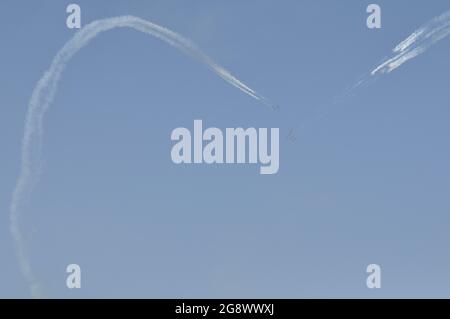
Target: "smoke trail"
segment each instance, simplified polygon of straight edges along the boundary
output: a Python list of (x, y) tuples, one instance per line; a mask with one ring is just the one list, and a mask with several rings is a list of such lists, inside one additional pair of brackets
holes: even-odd
[(354, 94), (354, 91), (362, 87), (368, 86), (371, 82), (376, 81), (379, 76), (390, 73), (398, 68), (408, 61), (427, 51), (432, 46), (446, 37), (450, 34), (450, 11), (448, 11), (443, 14), (434, 18), (415, 31), (408, 37), (397, 45), (392, 51), (394, 54), (390, 57), (386, 58), (381, 64), (376, 67), (370, 72), (365, 74), (352, 86), (347, 89), (333, 100), (333, 104)]
[(394, 56), (387, 59), (381, 64), (374, 69), (371, 73), (372, 76), (391, 72), (410, 60), (425, 52), (432, 46), (449, 35), (450, 33), (450, 11), (449, 11), (433, 19), (414, 32), (406, 39), (396, 46), (393, 50)]
[(411, 35), (401, 42), (392, 50), (393, 56), (387, 58), (379, 65), (369, 73), (362, 76), (360, 80), (343, 94), (342, 94), (341, 98), (347, 97), (355, 93), (353, 92), (362, 87), (368, 86), (371, 82), (376, 81), (379, 76), (390, 73), (398, 68), (410, 60), (420, 55), (425, 52), (431, 47), (449, 35), (450, 35), (450, 10), (435, 18), (434, 18), (413, 32)]
[(27, 113), (21, 152), (21, 171), (14, 190), (10, 207), (10, 228), (15, 244), (21, 271), (28, 283), (33, 297), (42, 297), (42, 292), (39, 283), (33, 273), (19, 226), (20, 211), (24, 208), (25, 201), (39, 178), (40, 168), (40, 159), (43, 131), (43, 119), (54, 98), (61, 75), (66, 65), (75, 54), (99, 34), (112, 29), (128, 27), (155, 37), (165, 42), (204, 64), (215, 73), (230, 84), (269, 107), (273, 109), (278, 108), (265, 98), (240, 81), (202, 52), (191, 42), (178, 34), (165, 28), (145, 20), (132, 16), (119, 16), (95, 21), (85, 26), (68, 41), (56, 55), (52, 62), (50, 67), (44, 74), (35, 87), (30, 100)]
[[(368, 86), (382, 75), (387, 74), (395, 70), (408, 61), (418, 56), (426, 51), (432, 46), (446, 37), (450, 34), (450, 10), (443, 14), (434, 18), (415, 31), (408, 37), (397, 45), (393, 50), (393, 56), (386, 58), (383, 62), (370, 72), (366, 73), (359, 78), (355, 84), (345, 89), (340, 94), (335, 96), (327, 103), (318, 105), (315, 114), (305, 119), (300, 123), (300, 129), (304, 128), (312, 118), (319, 120), (324, 118), (329, 112), (331, 107), (333, 107), (354, 95), (357, 90)], [(293, 128), (290, 131), (290, 139), (293, 140)]]

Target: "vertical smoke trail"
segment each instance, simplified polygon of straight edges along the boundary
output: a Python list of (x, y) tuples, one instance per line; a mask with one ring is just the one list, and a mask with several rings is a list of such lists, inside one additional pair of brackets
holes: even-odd
[(22, 234), (19, 227), (20, 214), (30, 193), (38, 180), (40, 171), (40, 159), (43, 131), (43, 122), (45, 114), (54, 98), (61, 75), (66, 65), (75, 54), (99, 34), (112, 29), (125, 27), (134, 29), (157, 38), (180, 50), (205, 65), (223, 79), (238, 89), (269, 107), (276, 109), (269, 101), (236, 78), (229, 72), (220, 66), (196, 47), (193, 43), (174, 32), (148, 21), (132, 16), (121, 16), (94, 21), (84, 27), (70, 39), (56, 55), (49, 68), (38, 82), (32, 94), (29, 104), (25, 123), (24, 136), (22, 141), (21, 158), (21, 171), (15, 188), (13, 192), (10, 208), (10, 229), (15, 243), (17, 255), (22, 273), (29, 285), (32, 296), (38, 298), (42, 296), (41, 288), (34, 274), (28, 258)]

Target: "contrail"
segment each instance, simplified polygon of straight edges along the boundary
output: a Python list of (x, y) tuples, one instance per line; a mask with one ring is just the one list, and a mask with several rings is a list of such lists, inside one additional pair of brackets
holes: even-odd
[(204, 64), (211, 70), (227, 82), (266, 106), (275, 110), (278, 108), (264, 97), (243, 83), (205, 54), (189, 40), (170, 30), (148, 21), (132, 16), (119, 16), (95, 21), (85, 26), (66, 43), (55, 56), (49, 68), (44, 74), (35, 87), (28, 105), (21, 151), (21, 167), (20, 174), (13, 192), (10, 208), (10, 228), (16, 247), (16, 252), (22, 273), (29, 285), (32, 296), (38, 298), (42, 296), (41, 287), (33, 272), (26, 250), (25, 244), (19, 226), (19, 219), (26, 200), (39, 178), (40, 170), (40, 158), (43, 133), (43, 123), (44, 117), (54, 98), (60, 78), (65, 67), (72, 57), (99, 34), (117, 28), (131, 28), (157, 38), (165, 42)]

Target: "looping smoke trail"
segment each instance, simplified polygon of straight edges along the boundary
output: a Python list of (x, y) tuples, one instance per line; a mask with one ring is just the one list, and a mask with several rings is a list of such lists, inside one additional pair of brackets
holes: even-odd
[(278, 109), (271, 102), (236, 78), (229, 72), (220, 66), (187, 39), (170, 30), (145, 20), (132, 16), (119, 16), (95, 21), (85, 26), (68, 41), (56, 55), (49, 68), (38, 82), (32, 94), (29, 104), (25, 124), (24, 136), (22, 141), (21, 158), (21, 171), (15, 188), (13, 192), (10, 208), (10, 228), (15, 244), (21, 271), (29, 285), (32, 296), (38, 298), (42, 296), (41, 287), (34, 274), (29, 260), (27, 256), (22, 234), (19, 227), (20, 214), (27, 198), (39, 178), (40, 168), (40, 159), (43, 131), (43, 119), (54, 98), (61, 75), (66, 65), (75, 54), (99, 34), (103, 32), (117, 28), (131, 28), (157, 38), (180, 50), (205, 65), (224, 80), (248, 95), (274, 110)]

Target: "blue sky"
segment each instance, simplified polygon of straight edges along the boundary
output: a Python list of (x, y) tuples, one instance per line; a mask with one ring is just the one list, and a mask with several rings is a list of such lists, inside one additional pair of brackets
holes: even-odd
[[(49, 297), (374, 297), (449, 297), (450, 225), (448, 194), (450, 190), (448, 84), (450, 38), (437, 44), (427, 52), (336, 105), (329, 102), (390, 54), (392, 48), (425, 22), (449, 9), (448, 1), (376, 1), (382, 8), (383, 29), (370, 31), (365, 26), (367, 1), (255, 1), (97, 1), (76, 1), (82, 8), (82, 24), (101, 18), (130, 14), (158, 23), (187, 37), (240, 79), (282, 107), (274, 113), (217, 77), (202, 65), (161, 42), (131, 30), (121, 29), (102, 34), (73, 58), (64, 73), (55, 100), (45, 120), (44, 172), (20, 221), (35, 272)], [(0, 67), (0, 155), (0, 297), (29, 297), (27, 285), (20, 273), (9, 231), (9, 202), (20, 167), (20, 146), (26, 109), (33, 88), (57, 52), (75, 32), (65, 27), (65, 8), (70, 2), (8, 0), (0, 2)], [(202, 119), (205, 127), (280, 127), (280, 169), (277, 175), (259, 176), (259, 166), (175, 166), (170, 159), (170, 132), (177, 127), (192, 127), (194, 119)], [(72, 262), (82, 266), (82, 290), (67, 290), (65, 267)], [(382, 289), (366, 289), (366, 266), (374, 262), (382, 266)], [(296, 142), (287, 140), (290, 128), (295, 128)], [(325, 117), (316, 116), (321, 108), (327, 109)]]

